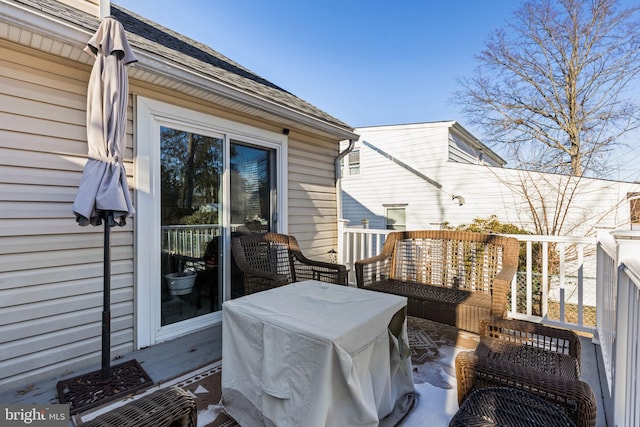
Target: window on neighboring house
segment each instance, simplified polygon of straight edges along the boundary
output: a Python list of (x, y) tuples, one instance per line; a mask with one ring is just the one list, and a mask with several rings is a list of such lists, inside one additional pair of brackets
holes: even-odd
[(391, 230), (403, 231), (406, 230), (406, 206), (399, 207), (386, 207), (386, 229)]
[(630, 224), (640, 224), (640, 193), (627, 193), (627, 198), (630, 204)]
[(349, 175), (359, 175), (360, 173), (360, 153), (359, 149), (355, 149), (349, 153)]

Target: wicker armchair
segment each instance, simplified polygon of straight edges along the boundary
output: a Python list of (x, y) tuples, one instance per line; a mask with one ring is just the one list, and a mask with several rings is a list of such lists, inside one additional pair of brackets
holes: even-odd
[(480, 356), (473, 351), (465, 351), (458, 354), (455, 361), (459, 405), (461, 405), (473, 390), (489, 387), (509, 387), (524, 390), (556, 405), (562, 408), (573, 422), (579, 427), (591, 427), (596, 425), (596, 403), (595, 396), (590, 386), (585, 382), (535, 370), (519, 364), (504, 362)]
[(581, 347), (579, 337), (572, 331), (520, 320), (496, 318), (482, 320), (480, 330), (480, 343), (475, 351), (460, 352), (455, 360), (458, 391), (458, 399), (460, 406), (473, 390), (489, 387), (509, 387), (523, 390), (536, 395), (561, 407), (577, 426), (594, 426), (596, 418), (596, 403), (594, 393), (588, 384), (579, 380)]
[(293, 236), (275, 233), (257, 233), (232, 238), (232, 250), (235, 261), (244, 278), (244, 294), (248, 294), (261, 291), (294, 282), (306, 280), (317, 280), (342, 285), (347, 285), (347, 273), (345, 265), (310, 260), (303, 255), (297, 241)]
[(355, 268), (358, 287), (401, 295), (408, 297), (408, 315), (452, 325), (478, 334), (480, 320), (494, 316), (504, 317), (507, 310), (509, 286), (518, 268), (519, 242), (514, 238), (482, 233), (446, 230), (419, 230), (390, 233), (387, 237), (382, 252), (376, 256), (355, 262)]
[(521, 320), (492, 318), (481, 322), (480, 336), (481, 340), (476, 350), (477, 355), (502, 362), (519, 364), (531, 369), (573, 379), (580, 379), (580, 365), (581, 345), (580, 340), (576, 333), (570, 330), (557, 328)]

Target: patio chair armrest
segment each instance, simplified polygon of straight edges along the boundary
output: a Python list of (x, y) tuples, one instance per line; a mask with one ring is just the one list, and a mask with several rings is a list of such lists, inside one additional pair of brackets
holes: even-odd
[(503, 264), (503, 268), (499, 271), (493, 279), (492, 286), (492, 307), (491, 312), (493, 316), (500, 318), (506, 317), (508, 309), (508, 296), (512, 280), (517, 272), (517, 264)]
[(132, 401), (102, 414), (82, 425), (86, 427), (113, 427), (160, 426), (174, 426), (178, 427), (197, 426), (197, 411), (196, 400), (191, 394), (176, 386), (165, 389), (161, 389), (151, 394)]
[[(311, 278), (322, 281), (342, 285), (347, 285), (347, 270), (345, 265), (314, 260), (307, 258), (303, 255), (301, 251), (292, 251), (296, 261), (304, 266), (304, 270), (311, 269)], [(301, 272), (297, 274), (297, 279), (306, 278), (309, 276), (308, 272)]]
[(294, 251), (293, 253), (296, 259), (300, 262), (306, 264), (310, 266), (325, 268), (338, 271), (346, 271), (346, 266), (339, 264), (320, 261), (307, 258), (302, 252), (298, 251)]
[(383, 252), (379, 255), (356, 261), (354, 265), (356, 273), (356, 280), (358, 288), (364, 288), (379, 280), (389, 278), (391, 265), (391, 256)]

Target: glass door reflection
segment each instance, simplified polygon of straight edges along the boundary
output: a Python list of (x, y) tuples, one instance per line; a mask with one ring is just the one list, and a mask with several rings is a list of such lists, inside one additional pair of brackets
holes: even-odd
[[(276, 229), (275, 224), (276, 189), (275, 178), (275, 150), (258, 147), (232, 139), (230, 146), (230, 215), (232, 231), (232, 237), (250, 233), (264, 233)], [(232, 257), (231, 266), (231, 298), (239, 297), (244, 295), (244, 282), (243, 277)]]
[(221, 234), (220, 222), (221, 202), (221, 178), (223, 170), (224, 137), (213, 137), (161, 126), (161, 242), (161, 322), (163, 326), (214, 312), (221, 309), (222, 284), (220, 264)]

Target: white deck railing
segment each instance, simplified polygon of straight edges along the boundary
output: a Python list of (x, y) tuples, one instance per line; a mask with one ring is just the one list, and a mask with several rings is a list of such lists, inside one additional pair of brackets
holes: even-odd
[(616, 333), (614, 372), (613, 382), (614, 426), (640, 426), (640, 350), (639, 346), (640, 328), (640, 274), (640, 263), (636, 260), (629, 260), (629, 264), (625, 262), (621, 263), (618, 269), (618, 287)]
[[(518, 273), (512, 282), (509, 316), (595, 334), (596, 326), (596, 302), (597, 298), (596, 287), (597, 276), (596, 249), (596, 238), (589, 237), (523, 235), (508, 235), (519, 240), (525, 251), (526, 257), (521, 260)], [(539, 252), (537, 258), (537, 269), (534, 257), (534, 246)]]
[[(600, 231), (596, 237), (577, 237), (510, 235), (520, 240), (526, 255), (521, 261), (519, 272), (512, 282), (509, 316), (585, 332), (593, 333), (595, 343), (600, 345), (609, 390), (613, 404), (613, 426), (640, 426), (640, 233), (631, 231)], [(379, 254), (390, 230), (343, 227), (339, 239), (338, 262), (346, 265), (349, 270), (349, 284), (355, 285), (354, 261)], [(537, 250), (540, 262), (536, 264), (534, 254)]]
[(216, 225), (176, 225), (172, 226), (161, 226), (162, 238), (162, 250), (166, 252), (196, 258), (202, 258), (207, 244), (212, 239), (220, 235), (220, 227)]
[(603, 232), (598, 234), (597, 259), (597, 266), (600, 286), (597, 287), (597, 320), (597, 334), (604, 363), (604, 367), (608, 385), (608, 389), (612, 391), (614, 359), (615, 330), (616, 326), (616, 312), (618, 288), (617, 283), (617, 252), (615, 238), (609, 233)]
[(613, 402), (613, 426), (640, 426), (640, 332), (640, 241), (637, 233), (620, 231), (612, 233), (600, 233), (598, 237), (598, 269), (599, 273), (598, 290), (598, 332), (609, 391)]

